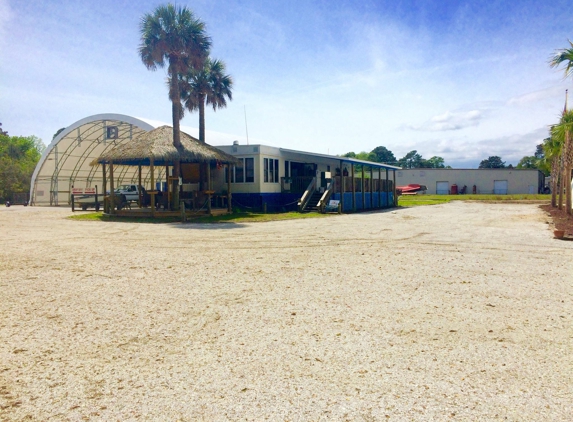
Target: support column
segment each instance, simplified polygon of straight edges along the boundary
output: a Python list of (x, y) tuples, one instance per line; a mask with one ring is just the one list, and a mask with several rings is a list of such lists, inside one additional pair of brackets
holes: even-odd
[(151, 188), (152, 188), (150, 192), (151, 212), (151, 216), (155, 218), (155, 188), (154, 183), (155, 185), (154, 174), (154, 157), (150, 157), (150, 176)]
[(351, 173), (352, 193), (352, 208), (353, 212), (356, 212), (356, 207), (355, 182), (354, 169), (354, 165), (355, 164), (351, 163)]
[(206, 163), (206, 170), (207, 184), (206, 182), (207, 188), (207, 209), (210, 216), (212, 211), (211, 204), (211, 200), (212, 196), (211, 192), (211, 175), (210, 162)]
[(110, 161), (110, 214), (115, 214), (115, 201), (114, 182), (113, 165), (113, 161)]
[(340, 193), (341, 197), (340, 199), (341, 209), (343, 213), (344, 211), (344, 182), (343, 167), (343, 163), (344, 162), (340, 161), (340, 170), (341, 168), (340, 177), (341, 182), (340, 185)]
[(385, 207), (389, 207), (390, 206), (388, 197), (389, 195), (389, 185), (388, 181), (389, 177), (389, 171), (390, 170), (386, 169), (386, 177), (385, 188), (384, 190), (386, 194), (385, 197)]
[(397, 200), (396, 191), (396, 182), (395, 184), (396, 178), (396, 172), (397, 171), (393, 170), (393, 201), (394, 207), (396, 207), (398, 202)]
[(374, 191), (373, 187), (374, 183), (373, 174), (373, 168), (374, 167), (370, 166), (370, 180), (369, 184), (370, 188), (370, 208), (372, 209), (374, 208), (373, 203), (374, 205), (373, 199), (373, 195)]
[(141, 188), (142, 184), (142, 169), (141, 165), (142, 164), (138, 165), (138, 202), (139, 208), (142, 208), (142, 192)]
[(102, 164), (103, 176), (103, 188), (102, 195), (105, 197), (107, 193), (107, 181), (106, 168), (106, 164), (104, 163)]
[(362, 210), (365, 210), (366, 208), (365, 194), (365, 190), (364, 175), (365, 177), (364, 165), (362, 165), (361, 170), (361, 176), (362, 178), (361, 183), (362, 201)]
[(380, 208), (382, 207), (381, 202), (381, 196), (382, 198), (381, 191), (381, 187), (382, 185), (381, 180), (381, 175), (382, 171), (381, 167), (379, 167), (378, 176), (378, 208)]
[(231, 202), (232, 198), (231, 189), (231, 171), (232, 167), (230, 163), (227, 166), (227, 204), (228, 212), (232, 212), (232, 206)]

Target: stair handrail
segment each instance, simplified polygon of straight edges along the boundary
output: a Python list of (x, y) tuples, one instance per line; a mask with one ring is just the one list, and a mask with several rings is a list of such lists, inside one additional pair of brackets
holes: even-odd
[(325, 191), (321, 197), (317, 205), (317, 206), (320, 211), (320, 212), (324, 213), (324, 209), (328, 202), (334, 190), (334, 186), (335, 186), (334, 180), (331, 180), (327, 185), (327, 187)]
[(307, 206), (310, 199), (315, 190), (316, 186), (316, 177), (313, 177), (313, 178), (307, 187), (301, 198), (298, 203), (298, 208), (299, 212), (302, 212), (306, 207)]

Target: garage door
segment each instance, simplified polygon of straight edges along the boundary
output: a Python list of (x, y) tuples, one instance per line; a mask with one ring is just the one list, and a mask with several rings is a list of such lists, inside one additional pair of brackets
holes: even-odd
[(506, 180), (494, 180), (494, 194), (502, 194), (504, 195), (508, 193), (508, 181)]
[(446, 195), (449, 194), (449, 182), (445, 181), (447, 182), (436, 182), (436, 194), (442, 195)]

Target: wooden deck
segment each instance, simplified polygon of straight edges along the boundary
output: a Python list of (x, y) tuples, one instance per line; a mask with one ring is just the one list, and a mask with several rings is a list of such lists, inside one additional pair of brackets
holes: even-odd
[[(172, 211), (163, 209), (152, 211), (152, 208), (140, 208), (134, 207), (131, 209), (126, 209), (116, 210), (114, 216), (136, 218), (154, 218), (158, 219), (165, 218), (171, 218), (175, 217), (178, 218), (182, 216), (182, 211)], [(230, 212), (225, 208), (212, 208), (210, 215), (207, 210), (185, 210), (185, 219), (191, 219), (208, 215), (215, 216), (228, 214)]]

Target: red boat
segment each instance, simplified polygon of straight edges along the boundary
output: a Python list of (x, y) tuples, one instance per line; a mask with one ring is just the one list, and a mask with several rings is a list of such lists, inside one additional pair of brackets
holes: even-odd
[(428, 188), (424, 185), (414, 184), (410, 184), (406, 186), (397, 186), (396, 188), (398, 196), (399, 195), (415, 195), (421, 193), (425, 193), (427, 189)]

